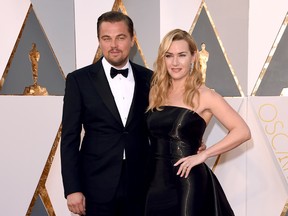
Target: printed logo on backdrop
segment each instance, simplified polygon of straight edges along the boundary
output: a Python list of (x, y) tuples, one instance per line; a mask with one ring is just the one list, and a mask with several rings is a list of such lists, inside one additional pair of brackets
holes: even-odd
[(269, 141), (270, 146), (278, 162), (287, 182), (288, 182), (288, 120), (287, 111), (288, 101), (288, 97), (284, 97), (279, 100), (279, 97), (266, 97), (262, 98), (255, 98), (254, 103), (257, 113), (259, 119), (262, 125), (264, 132), (267, 137)]

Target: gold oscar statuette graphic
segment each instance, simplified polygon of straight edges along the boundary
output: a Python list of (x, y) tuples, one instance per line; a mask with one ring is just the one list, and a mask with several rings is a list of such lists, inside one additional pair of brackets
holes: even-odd
[(209, 57), (209, 53), (206, 49), (206, 45), (203, 41), (201, 44), (201, 50), (199, 52), (199, 59), (201, 71), (202, 72), (203, 82), (204, 84), (206, 81), (206, 76), (207, 64)]
[(28, 86), (30, 87), (25, 87), (23, 94), (26, 95), (48, 95), (48, 92), (45, 87), (42, 87), (37, 83), (38, 79), (38, 63), (40, 59), (40, 52), (37, 50), (36, 45), (35, 43), (32, 43), (32, 48), (29, 53), (29, 59), (31, 63), (32, 71), (33, 85)]

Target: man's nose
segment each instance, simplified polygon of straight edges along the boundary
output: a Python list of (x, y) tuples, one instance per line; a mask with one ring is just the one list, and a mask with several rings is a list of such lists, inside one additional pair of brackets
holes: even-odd
[(111, 41), (111, 45), (110, 43), (111, 47), (115, 48), (113, 47), (117, 47), (117, 40), (116, 39), (112, 39)]

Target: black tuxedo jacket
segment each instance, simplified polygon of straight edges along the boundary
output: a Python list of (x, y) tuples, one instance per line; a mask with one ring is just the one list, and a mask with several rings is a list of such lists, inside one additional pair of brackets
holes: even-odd
[[(147, 169), (146, 166), (149, 148), (148, 138), (146, 126), (145, 111), (148, 105), (148, 96), (152, 72), (146, 68), (130, 62), (132, 67), (135, 81), (135, 87), (133, 99), (127, 121), (126, 126), (123, 125), (103, 68), (101, 59), (96, 63), (77, 70), (67, 75), (63, 110), (62, 125), (61, 148), (61, 160), (62, 174), (65, 196), (74, 192), (83, 192), (87, 199), (98, 202), (106, 202), (112, 199), (118, 184), (123, 160), (123, 152), (125, 147), (126, 160), (128, 177), (128, 195), (131, 200), (136, 200), (141, 198), (145, 191), (146, 187), (145, 177)], [(83, 139), (81, 134), (82, 126), (84, 130)]]

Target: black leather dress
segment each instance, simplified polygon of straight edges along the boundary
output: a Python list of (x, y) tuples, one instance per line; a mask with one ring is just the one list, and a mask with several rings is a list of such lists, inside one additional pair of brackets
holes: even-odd
[(186, 178), (176, 175), (178, 168), (172, 165), (181, 158), (197, 153), (198, 148), (201, 144), (203, 135), (206, 127), (206, 122), (197, 113), (185, 108), (172, 106), (163, 106), (161, 111), (154, 111), (149, 113), (147, 121), (151, 139), (152, 154), (151, 181), (147, 196), (146, 205), (146, 216), (230, 216), (234, 215), (221, 186), (216, 177), (208, 166), (204, 163), (198, 165), (192, 168), (188, 177)]

